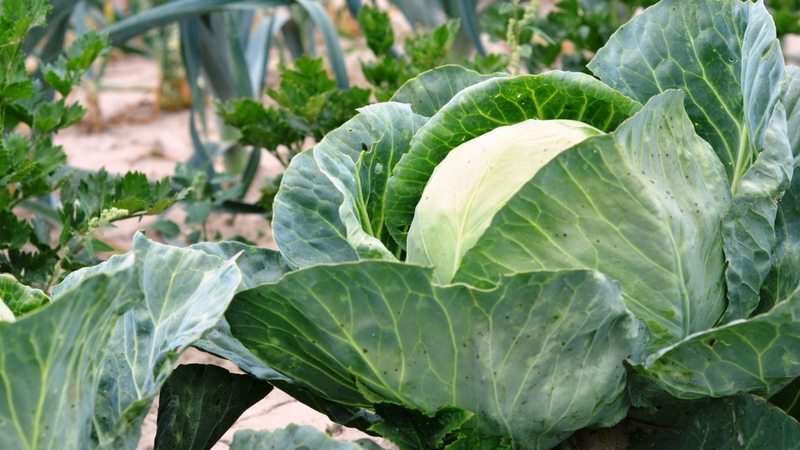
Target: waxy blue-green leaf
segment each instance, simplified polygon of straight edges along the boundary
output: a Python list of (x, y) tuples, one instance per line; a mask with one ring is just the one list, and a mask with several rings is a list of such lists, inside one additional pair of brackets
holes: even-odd
[(0, 274), (0, 302), (4, 303), (13, 315), (17, 317), (39, 309), (50, 302), (49, 297), (40, 290), (28, 287), (20, 283), (11, 274)]
[(728, 305), (722, 318), (722, 322), (746, 318), (756, 309), (760, 301), (759, 290), (767, 277), (773, 262), (773, 253), (776, 243), (775, 221), (778, 208), (777, 200), (790, 185), (793, 171), (793, 157), (787, 133), (785, 110), (778, 103), (765, 136), (765, 147), (743, 178), (729, 210), (723, 219), (722, 228), (725, 255), (727, 260), (726, 279)]
[(120, 314), (136, 300), (139, 293), (133, 274), (133, 255), (112, 258), (112, 262), (89, 274), (76, 272), (81, 278), (80, 282), (61, 289), (53, 295), (53, 303), (12, 323), (0, 323), (0, 444), (0, 448), (37, 450), (48, 449), (91, 449), (90, 431), (97, 389), (97, 382), (107, 344)]
[[(241, 281), (241, 275), (233, 260), (225, 260), (198, 250), (177, 248), (153, 243), (138, 233), (134, 240), (135, 265), (138, 287), (142, 297), (141, 302), (120, 319), (110, 339), (105, 343), (110, 349), (102, 369), (94, 419), (94, 425), (99, 447), (115, 449), (135, 448), (139, 438), (141, 424), (159, 390), (171, 372), (177, 359), (183, 351), (220, 320)], [(101, 270), (102, 264), (86, 271)]]
[(571, 119), (586, 123), (604, 131), (611, 131), (640, 108), (639, 104), (585, 74), (553, 71), (545, 74), (490, 79), (461, 90), (419, 130), (411, 142), (411, 150), (401, 159), (389, 181), (386, 196), (386, 222), (388, 230), (399, 245), (405, 249), (407, 231), (424, 188), (434, 169), (450, 151), (466, 141), (481, 135), (500, 126), (518, 123), (528, 119)]
[(273, 388), (270, 384), (247, 375), (233, 374), (223, 368), (211, 365), (191, 364), (178, 366), (166, 382), (160, 391), (155, 442), (155, 450), (206, 450), (212, 448), (223, 435), (247, 409), (265, 397)]
[(787, 123), (787, 128), (793, 155), (796, 157), (800, 156), (800, 67), (794, 66), (787, 66), (784, 78), (781, 96), (781, 101), (786, 109)]
[[(227, 321), (223, 316), (214, 327), (206, 332), (201, 339), (194, 342), (193, 346), (232, 362), (242, 370), (260, 379), (268, 381), (297, 400), (314, 409), (325, 414), (333, 420), (344, 425), (364, 429), (378, 419), (372, 414), (363, 410), (333, 403), (317, 396), (295, 383), (291, 379), (269, 367), (255, 356), (232, 335)], [(253, 288), (259, 285), (276, 281), (290, 270), (278, 252), (235, 242), (222, 242), (216, 243), (204, 242), (189, 247), (226, 259), (234, 258), (237, 265), (242, 273), (242, 280), (236, 292)]]
[[(237, 292), (253, 288), (259, 285), (277, 280), (290, 270), (278, 252), (237, 242), (202, 242), (189, 247), (225, 259), (235, 258), (235, 263), (239, 268), (242, 275), (242, 280), (236, 291)], [(276, 379), (290, 381), (282, 375), (265, 365), (237, 340), (230, 333), (230, 328), (226, 320), (223, 316), (216, 325), (205, 333), (202, 338), (194, 342), (193, 346), (232, 362), (242, 370), (258, 378), (266, 380), (272, 380)]]
[(483, 286), (490, 285), (503, 274), (536, 270), (591, 269), (601, 271), (620, 282), (628, 309), (648, 324), (652, 335), (648, 345), (652, 350), (713, 326), (724, 310), (723, 261), (720, 221), (728, 206), (729, 196), (723, 168), (707, 143), (697, 136), (683, 108), (683, 94), (670, 90), (650, 100), (642, 110), (609, 135), (591, 138), (560, 154), (543, 168), (496, 214), (492, 223), (474, 247), (465, 255), (455, 280)]
[(774, 24), (763, 3), (734, 0), (662, 0), (618, 29), (587, 67), (610, 86), (642, 102), (668, 89), (682, 89), (687, 93), (686, 107), (699, 135), (709, 142), (723, 163), (734, 193), (745, 174), (763, 148), (766, 130), (780, 92), (784, 69), (784, 63)]
[(281, 187), (274, 204), (273, 232), (277, 245), (288, 262), (295, 267), (305, 267), (316, 264), (354, 260), (362, 258), (394, 259), (396, 246), (386, 230), (384, 219), (386, 183), (401, 155), (407, 151), (412, 136), (426, 119), (412, 112), (408, 105), (396, 103), (385, 103), (362, 108), (358, 115), (329, 134), (312, 150), (304, 152), (294, 158), (284, 174)]
[(456, 65), (445, 65), (424, 72), (409, 80), (395, 92), (391, 101), (410, 104), (412, 109), (416, 113), (430, 118), (459, 92), (468, 87), (491, 78), (509, 76), (502, 73), (487, 75)]
[(796, 291), (787, 299), (779, 303), (768, 312), (749, 319), (736, 321), (699, 333), (649, 356), (643, 366), (637, 366), (641, 371), (651, 377), (673, 396), (685, 399), (734, 395), (745, 392), (754, 392), (764, 395), (771, 395), (800, 374), (800, 292)]
[(549, 448), (575, 430), (592, 425), (611, 425), (623, 417), (627, 408), (624, 397), (625, 372), (621, 361), (638, 353), (642, 344), (640, 324), (625, 307), (617, 285), (600, 273), (589, 271), (539, 272), (505, 277), (496, 289), (481, 290), (465, 285), (435, 286), (429, 269), (387, 261), (365, 261), (327, 266), (317, 266), (290, 273), (279, 281), (238, 294), (226, 314), (234, 336), (266, 363), (329, 399), (363, 407), (375, 403), (393, 403), (431, 415), (446, 407), (460, 408), (476, 415), (469, 425), (483, 435), (509, 438), (529, 448)]
[(777, 244), (774, 254), (775, 259), (770, 272), (765, 282), (761, 288), (761, 303), (757, 311), (764, 312), (769, 311), (773, 306), (782, 300), (788, 298), (800, 287), (800, 169), (795, 169), (790, 187), (785, 193), (780, 201), (775, 222), (776, 240)]
[(323, 450), (372, 450), (379, 447), (366, 444), (362, 445), (356, 442), (338, 441), (332, 438), (327, 434), (311, 426), (301, 426), (291, 423), (288, 427), (271, 431), (240, 430), (236, 432), (230, 450), (263, 450), (267, 449), (294, 450), (304, 450), (308, 449)]
[(663, 430), (635, 433), (628, 448), (632, 450), (709, 450), (732, 449), (787, 450), (800, 449), (800, 424), (795, 420), (762, 398), (750, 395), (740, 396), (710, 401), (698, 406), (687, 416), (682, 418), (679, 425), (671, 430)]

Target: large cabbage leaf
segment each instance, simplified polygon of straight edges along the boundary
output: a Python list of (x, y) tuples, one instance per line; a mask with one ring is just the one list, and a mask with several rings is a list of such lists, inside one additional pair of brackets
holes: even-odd
[(500, 74), (487, 75), (456, 65), (445, 65), (422, 73), (404, 83), (393, 96), (391, 101), (409, 104), (415, 113), (428, 117), (432, 116), (454, 96), (463, 89), (491, 78), (507, 76), (507, 74)]
[[(273, 250), (253, 246), (238, 242), (228, 241), (221, 242), (201, 242), (190, 247), (225, 259), (234, 259), (242, 275), (241, 283), (237, 288), (236, 292), (254, 288), (259, 285), (276, 281), (290, 270), (279, 253)], [(283, 380), (289, 382), (287, 378), (265, 365), (237, 340), (230, 333), (230, 328), (224, 315), (214, 327), (205, 332), (202, 338), (194, 342), (193, 346), (232, 362), (240, 369), (258, 378), (266, 380)]]
[(119, 316), (138, 298), (139, 292), (133, 274), (134, 256), (130, 255), (114, 258), (100, 269), (82, 278), (81, 282), (60, 290), (53, 295), (53, 303), (12, 323), (0, 323), (0, 447), (4, 449), (79, 449), (91, 448), (90, 432), (98, 378), (107, 343)]
[(760, 154), (743, 178), (739, 189), (723, 222), (724, 248), (728, 262), (726, 274), (728, 305), (722, 320), (726, 322), (747, 317), (757, 308), (760, 301), (759, 291), (773, 265), (776, 242), (775, 224), (779, 197), (790, 185), (792, 178), (793, 157), (787, 133), (785, 112), (780, 103), (775, 109), (765, 140), (766, 148)]
[(796, 291), (787, 299), (779, 303), (768, 312), (746, 320), (735, 321), (694, 335), (672, 346), (667, 347), (649, 356), (644, 366), (639, 369), (654, 379), (668, 392), (675, 397), (687, 399), (733, 395), (744, 392), (756, 392), (765, 395), (772, 394), (800, 375), (800, 292)]
[(530, 448), (548, 448), (575, 430), (592, 425), (611, 425), (623, 417), (627, 408), (624, 396), (625, 372), (621, 361), (639, 351), (642, 337), (639, 323), (626, 309), (616, 284), (597, 271), (538, 272), (507, 277), (493, 290), (479, 290), (465, 285), (435, 286), (430, 270), (406, 264), (381, 261), (366, 261), (325, 266), (317, 266), (290, 273), (276, 283), (239, 293), (226, 314), (234, 336), (270, 366), (303, 383), (323, 397), (353, 405), (368, 406), (373, 403), (393, 403), (431, 415), (448, 406), (474, 413), (470, 426), (485, 436), (506, 436)]
[(761, 292), (763, 300), (759, 308), (760, 314), (744, 321), (738, 321), (700, 333), (682, 342), (664, 349), (650, 357), (643, 372), (657, 380), (662, 387), (676, 397), (687, 398), (729, 395), (751, 391), (767, 394), (773, 393), (794, 377), (800, 376), (800, 290), (800, 189), (800, 171), (796, 170), (791, 186), (781, 200), (776, 221), (776, 228), (779, 245), (775, 252), (775, 262)]
[(768, 311), (779, 302), (791, 296), (794, 291), (800, 288), (800, 169), (795, 169), (792, 184), (780, 201), (776, 222), (777, 247), (775, 251), (775, 260), (768, 277), (761, 289), (762, 302), (759, 307), (760, 312)]
[(640, 108), (639, 104), (591, 77), (584, 74), (553, 71), (545, 74), (490, 79), (462, 90), (433, 116), (411, 140), (411, 149), (401, 159), (388, 183), (386, 197), (386, 227), (399, 246), (406, 247), (406, 236), (424, 188), (435, 168), (452, 149), (467, 141), (501, 126), (514, 124), (529, 119), (569, 119), (583, 122), (602, 131), (611, 131)]
[(465, 255), (455, 280), (486, 286), (498, 279), (501, 274), (535, 270), (575, 269), (579, 268), (600, 270), (619, 282), (628, 308), (648, 324), (652, 333), (649, 348), (654, 349), (710, 327), (718, 320), (724, 309), (723, 262), (720, 221), (728, 206), (729, 198), (723, 170), (707, 143), (697, 136), (683, 108), (683, 94), (670, 90), (650, 100), (644, 108), (610, 135), (591, 138), (562, 153), (537, 173), (496, 215), (492, 223), (476, 245)]
[(386, 182), (400, 156), (408, 150), (408, 143), (425, 118), (412, 112), (408, 105), (397, 103), (383, 103), (362, 108), (357, 116), (327, 135), (316, 147), (293, 158), (283, 177), (282, 186), (275, 200), (273, 226), (275, 240), (282, 254), (290, 264), (296, 267), (366, 258), (393, 259), (393, 243), (383, 225)]
[(649, 432), (643, 431), (634, 434), (629, 446), (630, 450), (715, 450), (736, 448), (782, 450), (800, 449), (800, 424), (764, 399), (749, 395), (740, 396), (701, 402), (680, 420), (678, 426)]
[[(176, 248), (155, 243), (137, 233), (132, 252), (135, 256), (135, 280), (140, 301), (119, 320), (110, 339), (104, 343), (110, 350), (103, 363), (94, 417), (94, 429), (99, 447), (116, 449), (135, 448), (139, 438), (141, 424), (153, 400), (172, 371), (179, 355), (190, 345), (216, 324), (222, 316), (241, 280), (241, 275), (234, 262), (196, 250)], [(102, 264), (76, 273), (75, 282), (105, 268)]]
[(764, 146), (765, 133), (775, 105), (779, 97), (784, 69), (784, 62), (772, 19), (762, 2), (744, 2), (737, 0), (662, 0), (618, 29), (587, 67), (610, 86), (641, 102), (668, 89), (682, 89), (687, 93), (686, 106), (699, 135), (710, 143), (721, 160), (735, 192), (737, 186)]
[(185, 364), (177, 367), (161, 389), (159, 396), (157, 427), (154, 450), (202, 450), (211, 449), (217, 442), (247, 409), (264, 398), (274, 388), (268, 383), (248, 375), (234, 374), (223, 368), (213, 365)]
[[(724, 166), (734, 195), (734, 204), (725, 220), (723, 236), (728, 267), (726, 271), (728, 307), (724, 321), (747, 317), (758, 305), (758, 290), (770, 268), (774, 235), (775, 199), (786, 189), (791, 171), (791, 159), (780, 153), (787, 143), (776, 141), (786, 137), (785, 121), (775, 115), (774, 110), (781, 96), (784, 79), (784, 63), (774, 24), (763, 2), (744, 2), (737, 0), (664, 0), (646, 10), (616, 32), (589, 65), (590, 69), (612, 87), (642, 102), (667, 89), (679, 88), (686, 92), (686, 107), (698, 133), (711, 144)], [(767, 155), (761, 153), (774, 144), (782, 148)], [(778, 177), (764, 176), (765, 168), (769, 173)]]

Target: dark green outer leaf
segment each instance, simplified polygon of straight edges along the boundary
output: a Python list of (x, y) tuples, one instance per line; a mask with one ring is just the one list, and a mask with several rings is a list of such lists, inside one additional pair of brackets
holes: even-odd
[(652, 377), (668, 392), (675, 397), (686, 399), (735, 395), (744, 392), (754, 392), (765, 395), (771, 395), (800, 374), (800, 292), (796, 292), (768, 312), (744, 321), (736, 321), (698, 334), (649, 356), (644, 367), (639, 366), (640, 371)]
[(231, 450), (263, 450), (267, 449), (284, 450), (362, 450), (366, 448), (355, 442), (336, 441), (323, 432), (311, 426), (299, 426), (291, 423), (287, 428), (270, 431), (243, 430), (235, 432)]
[(588, 65), (589, 69), (610, 86), (642, 102), (666, 89), (681, 88), (687, 93), (686, 107), (698, 133), (710, 143), (723, 163), (735, 194), (741, 178), (763, 148), (766, 129), (780, 92), (784, 69), (783, 59), (773, 22), (762, 2), (706, 0), (664, 0), (634, 18), (616, 32)]
[(776, 304), (782, 300), (788, 298), (796, 289), (800, 288), (800, 169), (795, 169), (790, 187), (785, 193), (780, 201), (775, 222), (775, 229), (777, 246), (774, 253), (775, 258), (770, 272), (761, 290), (761, 303), (758, 310), (762, 312), (768, 311)]
[(770, 403), (774, 404), (782, 409), (796, 420), (800, 420), (800, 378), (795, 378), (792, 382), (779, 391), (769, 399)]
[(456, 408), (446, 408), (439, 411), (432, 417), (416, 411), (390, 404), (375, 404), (375, 411), (383, 419), (370, 427), (370, 431), (376, 432), (381, 436), (388, 439), (402, 449), (414, 450), (419, 449), (436, 449), (443, 448), (445, 439), (453, 432), (458, 430), (472, 417), (472, 413)]
[(141, 423), (148, 411), (151, 403), (172, 371), (175, 362), (183, 351), (219, 321), (241, 281), (241, 275), (234, 262), (193, 249), (183, 249), (155, 244), (138, 233), (133, 241), (138, 281), (143, 297), (143, 301), (122, 317), (107, 344), (110, 350), (103, 367), (95, 412), (95, 428), (100, 448), (122, 449), (135, 447), (139, 438)]
[(474, 247), (463, 258), (455, 280), (488, 287), (503, 274), (537, 270), (590, 269), (601, 271), (619, 282), (628, 308), (648, 325), (652, 334), (647, 346), (654, 350), (714, 325), (724, 310), (722, 239), (719, 230), (720, 220), (727, 209), (729, 197), (724, 171), (709, 145), (697, 136), (683, 108), (683, 93), (669, 91), (650, 100), (644, 108), (610, 135), (590, 138), (560, 154), (536, 173), (495, 216), (492, 223)]
[(327, 266), (316, 266), (288, 274), (278, 282), (239, 294), (226, 314), (234, 336), (266, 363), (327, 398), (348, 404), (393, 403), (431, 415), (448, 406), (475, 413), (473, 428), (485, 436), (507, 437), (532, 448), (547, 448), (575, 430), (592, 424), (611, 425), (625, 414), (623, 359), (638, 353), (642, 337), (638, 323), (624, 306), (617, 285), (597, 272), (540, 272), (506, 277), (498, 288), (486, 292), (465, 285), (431, 286), (431, 270), (384, 261), (365, 261)]
[(725, 274), (727, 290), (728, 305), (720, 322), (746, 318), (756, 309), (760, 300), (759, 291), (771, 269), (776, 239), (774, 224), (778, 207), (777, 200), (790, 185), (793, 171), (793, 158), (787, 134), (785, 112), (780, 103), (776, 107), (765, 137), (765, 148), (742, 179), (739, 190), (722, 222), (722, 232), (727, 265)]
[(438, 111), (459, 92), (467, 87), (492, 78), (508, 76), (505, 74), (484, 75), (472, 70), (456, 65), (445, 65), (422, 73), (404, 83), (393, 96), (391, 100), (397, 102), (410, 104), (414, 112), (424, 116), (431, 117)]
[(7, 306), (13, 315), (17, 317), (36, 310), (50, 302), (49, 297), (40, 290), (31, 288), (20, 283), (12, 276), (8, 274), (0, 274), (0, 300)]
[(761, 398), (748, 395), (710, 401), (684, 420), (676, 431), (663, 431), (650, 434), (640, 433), (635, 436), (630, 446), (631, 450), (713, 450), (742, 448), (764, 450), (788, 450), (800, 448), (800, 424), (780, 410)]
[(531, 118), (548, 119), (572, 119), (587, 123), (603, 131), (611, 131), (640, 108), (638, 103), (622, 95), (588, 75), (555, 71), (544, 74), (491, 79), (474, 85), (460, 91), (425, 124), (413, 138), (410, 151), (401, 159), (389, 181), (386, 197), (386, 222), (388, 230), (399, 245), (405, 248), (406, 234), (413, 218), (415, 208), (426, 184), (436, 166), (444, 159), (448, 152), (464, 142), (500, 126), (514, 124)]
[(215, 444), (243, 412), (266, 396), (272, 389), (271, 384), (246, 375), (232, 374), (223, 368), (210, 365), (191, 364), (178, 366), (160, 390), (157, 430), (155, 441), (155, 450), (208, 450)]
[(299, 267), (364, 258), (395, 258), (385, 244), (394, 244), (383, 224), (386, 183), (397, 161), (407, 149), (412, 135), (424, 121), (423, 117), (413, 113), (407, 104), (385, 103), (362, 108), (357, 116), (327, 135), (313, 150), (304, 152), (294, 158), (284, 174), (279, 192), (275, 199), (273, 229), (275, 240), (283, 255), (292, 266)]
[(113, 258), (104, 268), (90, 274), (77, 272), (80, 282), (65, 286), (53, 295), (52, 304), (13, 323), (0, 323), (0, 445), (1, 449), (85, 449), (91, 447), (90, 434), (98, 376), (108, 340), (120, 314), (136, 300), (139, 294), (133, 274), (133, 255)]
[(794, 66), (787, 66), (781, 95), (781, 101), (786, 109), (787, 117), (787, 128), (792, 149), (793, 155), (796, 157), (800, 156), (800, 67)]

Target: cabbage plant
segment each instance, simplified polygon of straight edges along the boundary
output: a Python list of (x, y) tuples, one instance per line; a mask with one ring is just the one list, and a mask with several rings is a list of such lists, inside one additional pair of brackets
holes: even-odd
[(260, 362), (329, 401), (374, 412), (381, 419), (369, 428), (395, 441), (402, 448), (552, 448), (566, 439), (581, 440), (581, 429), (619, 426), (624, 444), (637, 448), (795, 448), (800, 440), (797, 405), (800, 370), (798, 241), (800, 180), (792, 177), (800, 144), (800, 69), (785, 66), (773, 22), (762, 2), (731, 0), (663, 0), (621, 27), (588, 65), (594, 75), (554, 71), (540, 75), (486, 76), (455, 66), (442, 67), (413, 78), (388, 102), (362, 108), (355, 117), (291, 161), (275, 201), (273, 230), (287, 273), (280, 278), (237, 294), (226, 315), (230, 333)]
[[(75, 272), (47, 293), (26, 287), (10, 276), (0, 277), (0, 448), (131, 449), (137, 446), (142, 422), (156, 395), (161, 394), (156, 448), (209, 448), (245, 408), (276, 386), (340, 422), (384, 436), (403, 449), (502, 449), (591, 448), (600, 435), (606, 447), (642, 449), (798, 448), (800, 438), (800, 178), (794, 171), (800, 147), (800, 68), (784, 66), (773, 23), (762, 2), (731, 0), (663, 0), (622, 26), (588, 66), (596, 76), (558, 71), (537, 75), (483, 75), (455, 66), (443, 66), (408, 81), (389, 102), (369, 106), (290, 162), (275, 200), (273, 230), (279, 253), (236, 243), (200, 244), (181, 250), (136, 237), (132, 252)], [(239, 432), (231, 448), (376, 448), (372, 441), (337, 443), (307, 427), (291, 427), (276, 432)], [(190, 344), (226, 358), (257, 379), (206, 367), (186, 366), (173, 371), (177, 358)]]

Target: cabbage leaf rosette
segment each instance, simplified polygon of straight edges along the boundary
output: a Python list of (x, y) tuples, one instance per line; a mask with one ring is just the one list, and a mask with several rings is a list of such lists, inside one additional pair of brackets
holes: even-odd
[(800, 182), (793, 176), (798, 137), (800, 75), (796, 68), (785, 68), (773, 22), (763, 4), (736, 0), (662, 0), (619, 29), (588, 66), (596, 76), (558, 71), (535, 75), (487, 76), (456, 66), (444, 66), (411, 79), (389, 102), (368, 106), (290, 163), (275, 201), (273, 231), (287, 274), (237, 294), (226, 315), (231, 334), (264, 364), (328, 401), (373, 412), (381, 419), (369, 428), (405, 448), (552, 448), (582, 428), (611, 427), (625, 419), (658, 425), (662, 431), (631, 436), (632, 448), (659, 448), (674, 438), (678, 448), (794, 448), (800, 440), (797, 400), (800, 390), (800, 293)]

